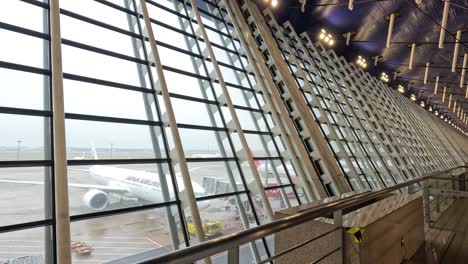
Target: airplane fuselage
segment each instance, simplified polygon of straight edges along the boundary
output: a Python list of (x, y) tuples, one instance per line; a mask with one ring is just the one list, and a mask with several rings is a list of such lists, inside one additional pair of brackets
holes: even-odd
[(111, 186), (116, 186), (127, 189), (129, 194), (152, 203), (159, 203), (167, 201), (173, 197), (173, 192), (169, 186), (168, 190), (170, 194), (164, 199), (159, 180), (159, 176), (154, 173), (142, 171), (106, 166), (95, 165), (90, 168), (90, 172), (94, 180), (95, 180), (101, 184)]
[[(175, 200), (171, 178), (167, 175), (165, 175), (167, 184), (167, 191), (162, 192), (164, 188), (160, 182), (160, 177), (157, 173), (121, 168), (111, 166), (95, 165), (90, 167), (89, 171), (94, 180), (103, 185), (116, 187), (127, 190), (129, 196), (133, 196), (152, 203), (159, 203), (171, 201)], [(192, 182), (193, 191), (197, 197), (205, 195), (205, 189), (196, 182)], [(181, 177), (178, 173), (175, 176), (180, 193), (184, 190), (184, 185)], [(197, 202), (200, 209), (209, 207), (209, 201)]]

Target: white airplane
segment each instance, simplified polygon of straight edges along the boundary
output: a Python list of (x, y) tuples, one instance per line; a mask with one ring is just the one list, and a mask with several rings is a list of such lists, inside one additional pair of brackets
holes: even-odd
[[(109, 205), (109, 193), (114, 193), (122, 196), (131, 197), (135, 197), (153, 203), (160, 203), (165, 202), (158, 174), (145, 171), (121, 168), (112, 166), (102, 165), (93, 165), (87, 170), (78, 170), (88, 172), (91, 176), (98, 184), (69, 183), (68, 187), (89, 189), (87, 193), (83, 196), (83, 202), (89, 208), (96, 211), (103, 210)], [(0, 183), (30, 184), (37, 185), (43, 185), (45, 182), (33, 181), (0, 180)], [(192, 181), (192, 185), (196, 197), (206, 196), (205, 189), (198, 184)], [(175, 177), (181, 193), (184, 191), (184, 185), (180, 173), (176, 173)], [(174, 196), (170, 175), (165, 175), (168, 182), (169, 196), (172, 201)], [(201, 201), (196, 203), (200, 210), (210, 207), (210, 201)], [(93, 145), (92, 150), (92, 155), (93, 159), (97, 159), (97, 154)], [(190, 172), (199, 169), (194, 167)]]

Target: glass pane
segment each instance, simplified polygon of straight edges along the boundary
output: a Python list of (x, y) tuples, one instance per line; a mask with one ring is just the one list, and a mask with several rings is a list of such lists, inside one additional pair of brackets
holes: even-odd
[[(115, 123), (102, 122), (66, 119), (66, 134), (68, 153), (70, 156), (72, 152), (89, 152), (93, 144), (96, 148), (98, 158), (105, 159), (113, 158), (116, 159), (130, 159), (153, 158), (164, 158), (165, 154), (163, 150), (163, 146), (160, 128), (152, 126)], [(152, 141), (152, 134), (158, 140)], [(68, 157), (70, 160), (73, 156)]]
[(140, 77), (139, 72), (146, 66), (133, 62), (105, 55), (66, 45), (62, 45), (63, 67), (64, 73), (69, 73), (109, 81), (141, 87), (150, 87), (147, 79), (143, 85), (140, 81)]
[(1, 251), (0, 257), (0, 261), (10, 261), (8, 263), (13, 263), (17, 262), (22, 263), (53, 263), (52, 254), (48, 254), (49, 258), (46, 258), (46, 249), (51, 251), (52, 245), (46, 242), (53, 237), (46, 238), (46, 234), (53, 234), (49, 227), (39, 227), (41, 228), (36, 228), (0, 234), (0, 247)]
[[(179, 131), (182, 143), (186, 156), (189, 157), (194, 154), (199, 153), (206, 153), (213, 154), (212, 157), (223, 157), (223, 153), (222, 149), (224, 149), (226, 153), (226, 157), (233, 157), (233, 154), (229, 146), (226, 138), (227, 136), (225, 132), (215, 131), (202, 130), (188, 129), (179, 129)], [(218, 146), (217, 135), (222, 139), (224, 139), (223, 146)], [(167, 133), (170, 146), (172, 146), (173, 142), (171, 136), (170, 138), (170, 133)]]
[(45, 159), (45, 151), (51, 146), (44, 146), (44, 126), (45, 122), (48, 128), (49, 124), (49, 118), (31, 116), (0, 114), (0, 123), (3, 128), (9, 128), (0, 130), (0, 160), (41, 160)]
[[(64, 0), (60, 0), (60, 7), (69, 11), (71, 11), (102, 22), (130, 31), (131, 29), (128, 23), (127, 18), (127, 13), (121, 11), (117, 9), (113, 8), (101, 3), (93, 1), (86, 1)], [(123, 0), (113, 1), (120, 5), (122, 5)]]
[(33, 37), (19, 33), (14, 32), (5, 30), (0, 30), (0, 38), (2, 41), (2, 47), (0, 50), (0, 59), (3, 61), (30, 66), (41, 68), (48, 68), (48, 59), (44, 57), (44, 48), (48, 46), (48, 41), (39, 38)]
[(99, 85), (77, 81), (75, 81), (64, 79), (65, 109), (66, 113), (74, 113), (92, 115), (125, 118), (144, 120), (158, 120), (154, 102), (154, 95), (151, 93), (145, 93)]
[[(142, 58), (144, 52), (140, 49), (140, 53), (135, 54), (134, 48), (137, 45), (141, 45), (141, 40), (98, 26), (88, 23), (82, 21), (65, 15), (61, 15), (61, 26), (62, 38), (75, 41), (103, 49), (119, 53), (133, 57)], [(128, 15), (129, 19), (133, 19), (135, 17)]]
[[(242, 195), (206, 200), (197, 202), (198, 207), (204, 208), (209, 204), (209, 208), (200, 212), (200, 215), (203, 222), (203, 227), (206, 237), (210, 239), (244, 230), (244, 229), (256, 226), (255, 220), (253, 216), (253, 212), (246, 195), (242, 194)], [(186, 210), (188, 230), (192, 238), (195, 237), (195, 231), (191, 224), (191, 218), (189, 210)]]
[(46, 21), (48, 20), (43, 18), (47, 17), (47, 10), (37, 6), (25, 2), (14, 0), (2, 0), (2, 7), (0, 10), (0, 21), (9, 24), (18, 26), (40, 32), (48, 33), (44, 30), (44, 20)]
[[(52, 192), (51, 175), (51, 170), (47, 167), (19, 167), (17, 168), (4, 168), (0, 169), (0, 191), (2, 199), (0, 201), (0, 226), (10, 225), (51, 218), (51, 202), (49, 205), (49, 214), (45, 210), (45, 201), (50, 201)], [(11, 205), (14, 201), (14, 206)]]
[[(130, 165), (114, 165), (68, 166), (69, 178), (69, 189), (70, 211), (71, 215), (100, 211), (132, 207), (151, 204), (155, 204), (172, 201), (175, 199), (172, 182), (172, 177), (170, 176), (167, 164), (134, 164)], [(177, 181), (181, 181), (180, 175), (176, 175)]]
[(213, 195), (239, 191), (243, 191), (244, 187), (238, 170), (235, 162), (225, 162), (221, 161), (219, 162), (189, 162), (188, 165), (192, 181), (203, 187), (203, 192), (195, 192), (195, 197), (202, 197), (208, 195)]
[[(182, 230), (180, 227), (180, 223), (175, 206), (166, 208), (161, 208), (138, 212), (111, 216), (75, 222), (71, 222), (71, 236), (72, 242), (78, 249), (91, 249), (93, 253), (86, 257), (86, 263), (102, 263), (121, 258), (125, 258), (138, 253), (149, 251), (147, 254), (155, 256), (169, 253), (179, 246), (183, 241)], [(73, 257), (73, 263), (82, 263), (84, 259), (74, 254)], [(122, 260), (122, 263), (130, 263), (135, 260), (135, 257)], [(172, 222), (172, 228), (170, 228)]]
[[(2, 83), (2, 88), (0, 88), (0, 106), (19, 108), (24, 108), (41, 110), (45, 110), (49, 108), (48, 104), (44, 103), (45, 98), (48, 102), (49, 78), (50, 77), (39, 74), (30, 73), (19, 71), (0, 68), (0, 79)], [(46, 92), (44, 92), (44, 88), (46, 88)]]

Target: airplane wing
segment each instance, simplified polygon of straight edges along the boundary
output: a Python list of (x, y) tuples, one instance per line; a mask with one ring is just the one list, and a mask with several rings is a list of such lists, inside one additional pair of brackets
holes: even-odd
[[(119, 193), (124, 193), (128, 191), (128, 190), (122, 187), (116, 186), (99, 185), (93, 184), (92, 184), (91, 184), (69, 183), (68, 186), (71, 187), (77, 188), (94, 189), (98, 189), (104, 191), (114, 192)], [(26, 181), (6, 180), (0, 180), (0, 183), (10, 183), (21, 184), (40, 185), (44, 185), (44, 182), (36, 181)]]

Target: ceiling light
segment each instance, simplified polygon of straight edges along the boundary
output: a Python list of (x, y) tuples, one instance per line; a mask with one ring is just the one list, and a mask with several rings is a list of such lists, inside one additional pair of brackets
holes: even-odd
[(278, 4), (278, 0), (272, 0), (271, 2), (271, 6), (274, 7), (276, 7)]
[(330, 33), (327, 33), (325, 29), (321, 29), (321, 30), (318, 36), (319, 40), (320, 40), (325, 43), (325, 44), (329, 46), (333, 46), (335, 43), (335, 41), (333, 37)]
[(367, 64), (366, 59), (365, 60), (362, 56), (358, 56), (358, 60), (357, 58), (356, 62), (358, 66), (363, 68), (367, 68)]
[(397, 90), (399, 93), (403, 94), (405, 91), (403, 86), (402, 85), (398, 85)]
[(420, 104), (421, 107), (425, 107), (425, 102), (423, 101), (421, 101)]
[(414, 102), (415, 100), (416, 102), (417, 97), (416, 99), (416, 95), (412, 94), (410, 96), (410, 100)]
[(439, 114), (440, 113), (436, 110), (435, 109), (434, 113), (437, 117)]
[(382, 81), (387, 82), (389, 81), (389, 79), (388, 75), (384, 72), (382, 72), (380, 78)]

